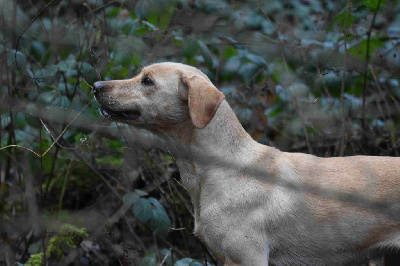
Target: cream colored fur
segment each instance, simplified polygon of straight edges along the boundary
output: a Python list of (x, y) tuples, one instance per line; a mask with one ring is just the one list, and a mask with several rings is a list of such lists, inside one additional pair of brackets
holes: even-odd
[[(100, 82), (95, 84), (96, 98), (106, 110), (103, 115), (123, 122), (147, 129), (164, 138), (180, 170), (182, 183), (189, 192), (193, 203), (195, 216), (195, 232), (219, 259), (227, 265), (328, 265), (337, 265), (363, 261), (375, 250), (400, 249), (400, 158), (358, 156), (334, 158), (321, 158), (301, 153), (288, 153), (257, 143), (245, 131), (222, 94), (215, 88), (207, 77), (198, 69), (178, 63), (158, 63), (144, 68), (138, 76), (128, 80)], [(136, 118), (113, 115), (113, 111), (118, 112), (140, 111), (140, 116)], [(153, 84), (144, 84), (144, 78), (149, 78)]]

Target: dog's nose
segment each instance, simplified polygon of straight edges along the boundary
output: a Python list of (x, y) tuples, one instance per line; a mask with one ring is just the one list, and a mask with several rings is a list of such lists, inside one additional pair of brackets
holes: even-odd
[(98, 81), (94, 83), (93, 87), (93, 91), (95, 95), (98, 95), (100, 91), (104, 88), (104, 84), (100, 81)]
[(101, 94), (103, 94), (109, 89), (109, 85), (108, 87), (107, 82), (99, 81), (98, 81), (94, 83), (93, 88), (94, 95), (96, 99), (97, 100), (101, 98)]

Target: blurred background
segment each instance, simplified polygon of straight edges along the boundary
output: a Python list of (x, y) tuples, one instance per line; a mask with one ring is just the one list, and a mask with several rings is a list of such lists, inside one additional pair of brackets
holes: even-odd
[(299, 1), (257, 0), (116, 0), (112, 1), (98, 0), (0, 0), (0, 265), (183, 265), (216, 264), (214, 258), (193, 234), (192, 206), (186, 190), (179, 182), (179, 172), (172, 158), (160, 148), (160, 140), (145, 132), (101, 118), (98, 111), (99, 105), (93, 100), (92, 85), (95, 81), (131, 78), (143, 67), (154, 62), (173, 61), (192, 65), (202, 70), (225, 95), (245, 129), (256, 140), (284, 151), (308, 153), (323, 157), (360, 155), (399, 156), (400, 82), (400, 1), (379, 0)]

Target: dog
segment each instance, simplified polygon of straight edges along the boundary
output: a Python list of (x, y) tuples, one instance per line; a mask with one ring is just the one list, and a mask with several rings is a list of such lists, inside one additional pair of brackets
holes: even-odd
[(104, 117), (149, 130), (164, 139), (180, 170), (182, 183), (189, 193), (194, 207), (195, 225), (194, 232), (225, 265), (339, 265), (362, 262), (376, 252), (400, 249), (400, 158), (389, 157), (357, 156), (330, 158), (322, 158), (307, 154), (282, 152), (275, 148), (263, 145), (255, 141), (245, 131), (222, 93), (212, 83), (206, 75), (196, 68), (179, 63), (166, 62), (153, 64), (142, 69), (133, 79), (95, 82), (93, 90), (96, 99), (101, 105), (100, 112)]

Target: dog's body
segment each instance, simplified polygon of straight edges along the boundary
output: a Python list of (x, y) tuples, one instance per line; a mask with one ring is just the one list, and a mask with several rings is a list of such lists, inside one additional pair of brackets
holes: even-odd
[(194, 206), (195, 220), (195, 232), (209, 247), (219, 259), (229, 265), (265, 265), (269, 263), (277, 265), (335, 265), (364, 260), (372, 250), (400, 249), (400, 158), (360, 156), (333, 158), (321, 158), (306, 154), (288, 153), (257, 143), (246, 133), (221, 92), (217, 90), (203, 73), (192, 67), (176, 63), (159, 63), (144, 68), (139, 75), (130, 80), (101, 82), (95, 83), (95, 96), (102, 106), (102, 114), (107, 117), (145, 128), (161, 136), (166, 140), (180, 170), (182, 183), (189, 192)]

